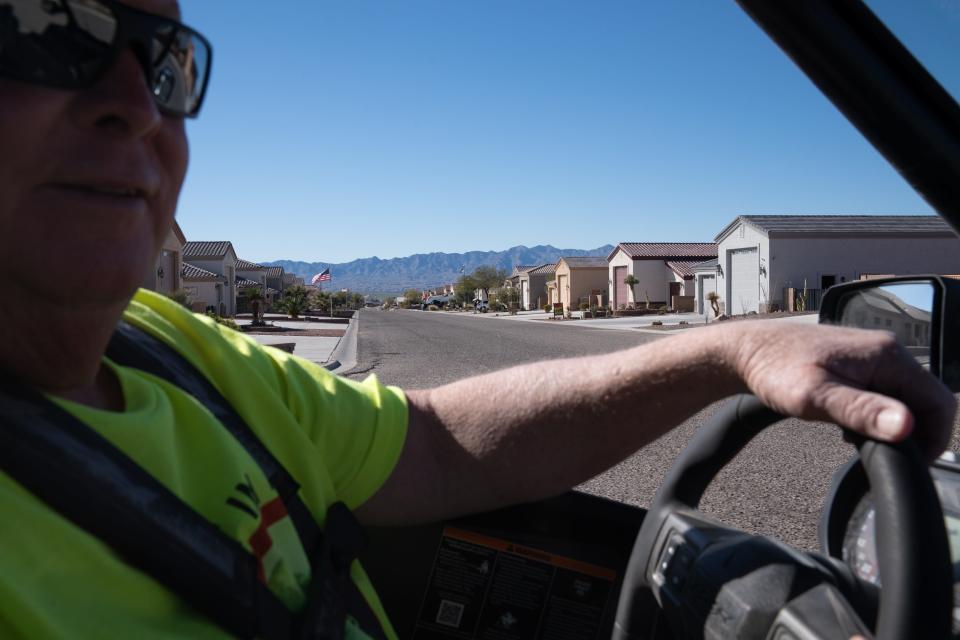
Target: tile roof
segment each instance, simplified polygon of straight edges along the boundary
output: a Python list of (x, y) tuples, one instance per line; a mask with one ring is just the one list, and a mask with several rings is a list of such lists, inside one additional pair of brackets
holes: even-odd
[(275, 266), (273, 267), (269, 267), (267, 271), (267, 276), (272, 278), (275, 277), (282, 277), (284, 273), (283, 266)]
[(213, 278), (220, 279), (222, 276), (206, 269), (201, 268), (184, 261), (182, 271), (182, 275), (184, 279), (206, 279)]
[(708, 261), (698, 262), (691, 265), (691, 269), (695, 271), (706, 270), (715, 270), (719, 263), (719, 259), (706, 260)]
[(701, 259), (718, 256), (716, 243), (619, 243), (608, 257), (609, 261), (619, 250), (623, 250), (626, 255), (632, 259), (657, 258), (697, 258)]
[(716, 236), (718, 241), (744, 222), (767, 234), (835, 233), (892, 234), (938, 234), (956, 236), (951, 227), (938, 216), (888, 215), (747, 215), (738, 217)]
[(239, 271), (267, 270), (268, 268), (262, 265), (250, 262), (242, 259), (238, 259), (236, 265), (236, 269)]
[(195, 258), (208, 257), (220, 258), (225, 256), (231, 247), (230, 241), (190, 241), (185, 244), (183, 252), (184, 257), (191, 257)]
[(557, 264), (553, 263), (539, 266), (529, 271), (527, 275), (547, 275), (555, 273), (556, 265)]
[(601, 256), (576, 256), (574, 257), (562, 257), (559, 259), (567, 263), (570, 268), (608, 268), (608, 262), (606, 258)]
[(537, 268), (543, 265), (515, 265), (512, 272), (510, 276), (511, 278), (528, 273), (532, 270)]
[(260, 283), (244, 278), (240, 276), (235, 276), (236, 283), (237, 289), (243, 289), (257, 287), (261, 287)]
[(672, 261), (665, 261), (666, 265), (678, 275), (685, 278), (692, 278), (694, 275), (694, 266), (698, 265), (703, 263), (695, 260), (674, 260)]

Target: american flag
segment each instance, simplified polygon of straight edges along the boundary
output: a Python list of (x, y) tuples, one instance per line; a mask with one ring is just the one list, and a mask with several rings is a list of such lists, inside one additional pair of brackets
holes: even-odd
[(333, 280), (328, 267), (321, 272), (315, 275), (311, 280), (311, 284), (315, 285), (320, 282), (328, 282)]

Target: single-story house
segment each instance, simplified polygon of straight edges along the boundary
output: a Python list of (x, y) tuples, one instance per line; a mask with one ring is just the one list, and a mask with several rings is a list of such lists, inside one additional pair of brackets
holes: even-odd
[(268, 286), (278, 291), (281, 296), (284, 289), (284, 277), (285, 273), (283, 267), (279, 266), (267, 267), (266, 282)]
[(960, 272), (960, 239), (939, 216), (837, 215), (748, 215), (737, 217), (716, 236), (718, 248), (717, 290), (726, 314), (733, 315), (781, 309), (796, 305), (796, 292), (807, 289), (804, 310), (818, 310), (822, 292), (834, 284), (880, 274), (906, 275), (928, 273), (948, 274)]
[[(531, 284), (529, 274), (532, 270), (545, 265), (516, 265), (514, 268), (505, 285), (512, 287), (517, 289), (519, 294), (519, 304), (521, 309), (525, 310), (529, 310), (536, 307), (536, 297), (533, 297), (534, 306), (531, 305)], [(541, 283), (540, 288), (537, 292), (543, 299), (543, 284)]]
[(551, 263), (537, 266), (520, 275), (519, 280), (521, 288), (521, 305), (524, 310), (530, 310), (539, 309), (552, 302), (547, 288), (548, 282), (552, 282), (555, 275), (556, 264)]
[(217, 306), (218, 314), (225, 317), (230, 317), (236, 314), (236, 297), (237, 293), (235, 280), (238, 257), (230, 241), (190, 241), (185, 244), (183, 253), (184, 261), (191, 265), (215, 274), (222, 276), (223, 294), (222, 299)]
[[(694, 275), (691, 266), (717, 256), (717, 246), (712, 243), (619, 243), (608, 256), (608, 289), (612, 306), (616, 309), (621, 309), (633, 304), (639, 305), (647, 304), (674, 306), (674, 298), (693, 298), (695, 291)], [(632, 288), (624, 282), (630, 274), (638, 281)]]
[(607, 300), (608, 282), (608, 264), (606, 258), (599, 256), (588, 256), (584, 257), (561, 257), (555, 265), (555, 279), (560, 302), (566, 314), (580, 309), (581, 302), (587, 302), (592, 305), (598, 304), (595, 296), (599, 295), (601, 304), (605, 304)]
[(182, 288), (183, 286), (181, 275), (183, 267), (183, 249), (187, 242), (179, 224), (174, 220), (160, 251), (153, 265), (146, 275), (141, 287), (165, 294), (169, 294)]
[(194, 265), (188, 262), (184, 262), (182, 270), (183, 288), (187, 295), (192, 311), (203, 312), (211, 309), (218, 313), (225, 308), (224, 277), (220, 274)]
[[(267, 285), (267, 275), (270, 268), (265, 266), (242, 259), (238, 259), (236, 265), (236, 272), (238, 295), (237, 308), (239, 313), (244, 313), (249, 312), (242, 295), (243, 290), (255, 286), (259, 287), (268, 307), (274, 302), (277, 291)], [(245, 281), (244, 285), (240, 286), (241, 279)], [(251, 282), (255, 283), (253, 285), (249, 284)]]
[(712, 317), (712, 309), (708, 299), (709, 293), (716, 293), (716, 280), (718, 259), (712, 259), (690, 266), (694, 276), (694, 312), (701, 314), (709, 313)]

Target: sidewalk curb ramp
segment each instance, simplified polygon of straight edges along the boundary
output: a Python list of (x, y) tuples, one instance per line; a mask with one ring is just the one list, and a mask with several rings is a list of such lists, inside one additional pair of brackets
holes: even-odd
[(357, 342), (360, 311), (358, 310), (349, 321), (349, 325), (337, 345), (331, 353), (329, 361), (323, 365), (327, 369), (333, 373), (341, 375), (347, 372), (355, 367), (357, 363)]

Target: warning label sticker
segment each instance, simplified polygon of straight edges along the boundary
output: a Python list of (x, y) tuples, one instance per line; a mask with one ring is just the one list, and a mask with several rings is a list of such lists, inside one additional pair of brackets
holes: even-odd
[(444, 529), (414, 636), (417, 640), (448, 638), (504, 640), (536, 639), (541, 640), (570, 640), (596, 637), (616, 574), (614, 570), (465, 530), (449, 527)]

